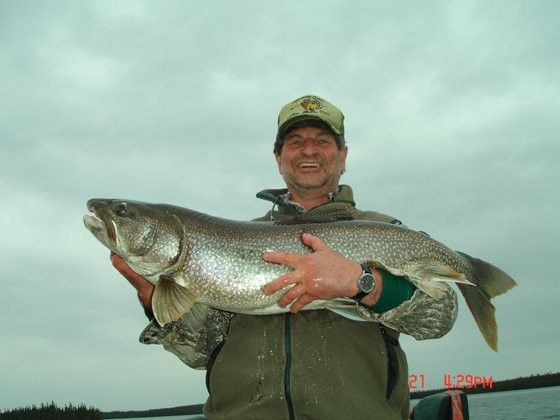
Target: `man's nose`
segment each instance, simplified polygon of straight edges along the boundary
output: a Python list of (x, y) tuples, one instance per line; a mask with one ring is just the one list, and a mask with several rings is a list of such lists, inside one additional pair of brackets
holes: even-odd
[(312, 155), (316, 154), (318, 149), (316, 144), (315, 143), (312, 139), (309, 139), (305, 141), (301, 150), (301, 152), (305, 154), (306, 155)]

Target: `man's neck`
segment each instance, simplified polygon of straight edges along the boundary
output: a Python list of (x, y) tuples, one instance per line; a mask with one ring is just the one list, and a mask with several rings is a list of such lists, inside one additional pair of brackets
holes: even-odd
[(299, 204), (306, 210), (309, 210), (326, 203), (332, 201), (338, 192), (339, 187), (337, 187), (332, 190), (325, 192), (323, 191), (315, 193), (311, 190), (306, 191), (305, 194), (300, 194), (296, 192), (289, 191), (290, 195), (290, 200)]

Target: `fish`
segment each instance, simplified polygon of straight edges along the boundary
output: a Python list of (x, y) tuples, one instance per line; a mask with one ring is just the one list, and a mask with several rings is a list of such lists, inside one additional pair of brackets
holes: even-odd
[[(491, 299), (506, 292), (516, 285), (515, 281), (501, 269), (487, 262), (453, 250), (424, 233), (400, 225), (355, 219), (355, 210), (351, 205), (334, 203), (316, 209), (286, 222), (259, 222), (237, 221), (213, 216), (175, 205), (122, 199), (95, 198), (87, 201), (88, 213), (82, 218), (86, 228), (106, 247), (123, 258), (132, 269), (155, 285), (152, 301), (152, 308), (156, 321), (163, 326), (198, 308), (207, 307), (237, 313), (260, 315), (288, 312), (290, 307), (280, 308), (276, 302), (291, 285), (271, 295), (263, 293), (264, 285), (289, 272), (291, 267), (267, 262), (262, 259), (263, 252), (311, 253), (301, 240), (302, 234), (307, 233), (318, 236), (330, 247), (349, 259), (359, 263), (367, 262), (373, 266), (404, 277), (422, 291), (435, 299), (441, 299), (447, 289), (446, 282), (456, 283), (485, 341), (497, 352), (497, 324)], [(327, 309), (356, 320), (356, 302), (349, 297), (329, 300), (316, 300), (305, 306), (306, 310)]]

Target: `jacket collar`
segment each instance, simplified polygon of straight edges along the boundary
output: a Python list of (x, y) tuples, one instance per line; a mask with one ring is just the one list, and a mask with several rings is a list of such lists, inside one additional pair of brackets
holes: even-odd
[[(290, 200), (290, 194), (287, 189), (269, 189), (263, 190), (256, 194), (256, 197), (274, 203), (273, 212), (292, 216), (305, 212), (304, 208), (299, 204)], [(353, 199), (353, 192), (350, 186), (346, 185), (340, 185), (337, 191), (329, 193), (330, 202), (345, 203), (349, 204), (353, 207), (355, 207), (355, 203)], [(274, 207), (278, 206), (278, 210), (274, 212)]]

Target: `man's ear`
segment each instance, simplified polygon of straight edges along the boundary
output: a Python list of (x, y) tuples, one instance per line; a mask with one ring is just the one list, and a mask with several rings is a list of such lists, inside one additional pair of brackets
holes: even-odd
[(280, 175), (283, 175), (281, 163), (281, 159), (279, 154), (274, 154), (275, 159), (277, 164)]
[(341, 155), (339, 160), (341, 168), (341, 174), (343, 174), (346, 170), (346, 159), (348, 151), (348, 147), (347, 146), (343, 146), (345, 147), (341, 150)]

